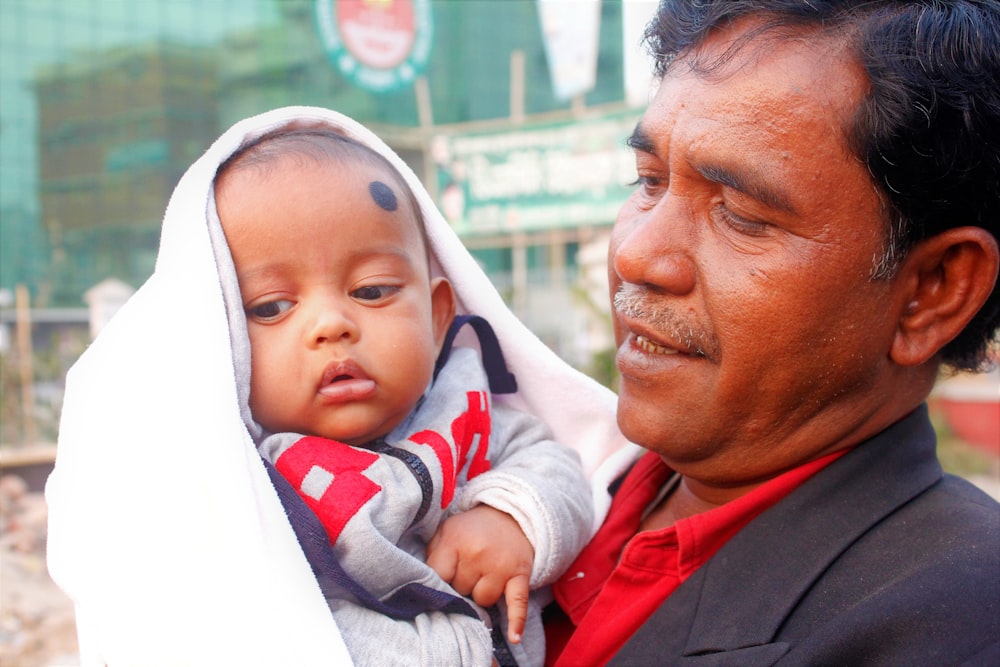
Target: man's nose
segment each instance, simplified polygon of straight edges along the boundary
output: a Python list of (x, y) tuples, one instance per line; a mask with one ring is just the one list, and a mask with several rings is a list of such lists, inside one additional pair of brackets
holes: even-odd
[(652, 287), (659, 291), (676, 295), (685, 295), (693, 290), (697, 281), (697, 267), (693, 256), (698, 241), (689, 201), (667, 193), (651, 210), (639, 211), (627, 203), (620, 213), (612, 234), (609, 250), (609, 264), (620, 279), (625, 282)]

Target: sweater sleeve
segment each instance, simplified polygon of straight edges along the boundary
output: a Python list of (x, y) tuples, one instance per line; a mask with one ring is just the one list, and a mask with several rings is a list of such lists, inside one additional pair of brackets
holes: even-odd
[(568, 567), (587, 541), (593, 513), (590, 487), (584, 476), (578, 454), (568, 447), (552, 440), (548, 428), (535, 416), (509, 408), (498, 401), (492, 405), (492, 428), (490, 449), (494, 454), (491, 469), (469, 480), (462, 488), (457, 498), (456, 509), (463, 511), (482, 503), (509, 514), (517, 521), (535, 551), (530, 585), (533, 589), (551, 583)]

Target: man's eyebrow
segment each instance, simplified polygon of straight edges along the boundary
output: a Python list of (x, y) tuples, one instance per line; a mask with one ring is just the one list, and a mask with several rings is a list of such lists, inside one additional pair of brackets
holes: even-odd
[(754, 170), (736, 170), (716, 165), (705, 165), (696, 167), (697, 171), (706, 179), (724, 185), (747, 195), (775, 209), (792, 214), (796, 213), (795, 208), (785, 194), (771, 185)]
[(626, 140), (626, 145), (635, 150), (651, 154), (655, 153), (655, 148), (653, 140), (649, 136), (642, 127), (641, 124), (637, 124), (631, 135)]
[[(697, 171), (706, 179), (730, 187), (759, 201), (774, 209), (793, 214), (797, 212), (788, 197), (777, 188), (768, 183), (756, 170), (740, 170), (727, 168), (720, 165), (706, 165), (696, 167)], [(634, 150), (654, 155), (657, 153), (655, 143), (639, 122), (625, 143)]]

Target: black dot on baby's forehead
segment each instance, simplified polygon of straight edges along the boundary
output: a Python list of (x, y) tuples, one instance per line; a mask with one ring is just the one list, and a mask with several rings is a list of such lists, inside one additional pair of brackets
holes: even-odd
[(386, 211), (395, 211), (398, 206), (396, 195), (390, 187), (383, 182), (379, 181), (372, 181), (369, 185), (369, 191), (376, 204)]

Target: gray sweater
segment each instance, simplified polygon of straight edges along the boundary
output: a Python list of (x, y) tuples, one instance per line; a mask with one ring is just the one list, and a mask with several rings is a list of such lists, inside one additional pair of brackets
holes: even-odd
[[(503, 405), (501, 396), (494, 401), (477, 350), (457, 347), (410, 417), (386, 438), (366, 448), (290, 433), (270, 434), (258, 445), (261, 453), (293, 487), (323, 525), (337, 561), (350, 581), (327, 592), (328, 603), (356, 665), (490, 665), (494, 655), (491, 614), (458, 594), (423, 562), (426, 545), (445, 517), (483, 503), (508, 513), (516, 519), (536, 552), (530, 583), (533, 591), (553, 581), (569, 565), (588, 538), (592, 517), (590, 491), (574, 451), (552, 440), (547, 427), (536, 418)], [(522, 643), (506, 646), (506, 619), (501, 602), (494, 635), (501, 664), (510, 656), (520, 665), (541, 665), (545, 657), (539, 600), (547, 591), (534, 592)]]

